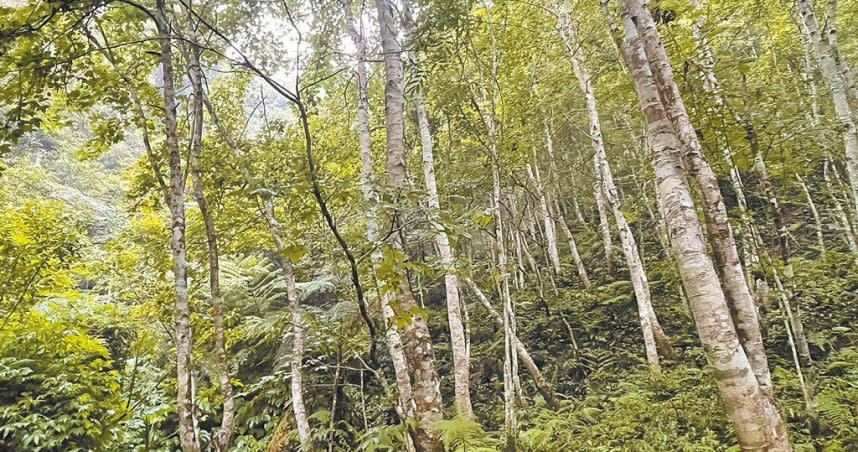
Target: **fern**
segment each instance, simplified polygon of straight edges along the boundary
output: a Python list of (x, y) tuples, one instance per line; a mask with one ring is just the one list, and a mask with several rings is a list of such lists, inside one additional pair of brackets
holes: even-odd
[(481, 425), (472, 419), (458, 416), (452, 419), (440, 421), (437, 427), (440, 437), (445, 447), (445, 450), (451, 452), (489, 452), (497, 450), (497, 445), (488, 436)]

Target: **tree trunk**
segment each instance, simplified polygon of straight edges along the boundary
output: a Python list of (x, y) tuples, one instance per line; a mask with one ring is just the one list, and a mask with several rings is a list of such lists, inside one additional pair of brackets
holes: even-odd
[[(518, 357), (531, 375), (538, 390), (549, 405), (556, 410), (560, 409), (560, 405), (549, 385), (522, 342), (517, 337), (513, 337), (513, 343)], [(464, 281), (465, 285), (474, 293), (480, 303), (487, 311), (498, 327), (503, 328), (503, 319), (473, 280), (466, 278)]]
[(229, 363), (227, 355), (223, 300), (220, 288), (218, 239), (213, 216), (203, 189), (200, 166), (204, 115), (202, 72), (200, 64), (201, 49), (196, 43), (193, 33), (191, 37), (192, 45), (189, 53), (190, 61), (188, 71), (193, 93), (193, 105), (192, 140), (190, 161), (194, 195), (205, 225), (209, 267), (210, 301), (215, 332), (215, 353), (218, 375), (218, 383), (223, 401), (223, 409), (220, 429), (212, 435), (212, 445), (216, 451), (227, 452), (234, 422), (235, 410), (232, 385), (229, 379)]
[[(429, 218), (435, 230), (434, 241), (444, 268), (448, 321), (450, 331), (453, 360), (455, 408), (460, 416), (469, 417), (473, 415), (470, 397), (469, 357), (466, 349), (464, 329), (461, 317), (461, 307), (458, 277), (455, 272), (456, 257), (444, 227), (440, 222), (440, 204), (435, 173), (433, 144), (425, 101), (423, 84), (419, 84), (413, 94), (421, 140), (425, 184), (428, 196)], [(410, 0), (405, 0), (403, 8), (405, 17), (404, 23), (404, 31), (410, 43), (412, 28)], [(410, 47), (408, 54), (413, 64), (419, 64), (416, 53)]]
[[(396, 301), (399, 312), (411, 314), (411, 322), (404, 327), (405, 335), (404, 350), (411, 372), (417, 424), (415, 438), (415, 445), (418, 451), (439, 451), (442, 446), (437, 436), (436, 425), (443, 416), (439, 377), (435, 365), (431, 338), (425, 318), (417, 313), (418, 307), (406, 279), (401, 279)], [(387, 186), (396, 197), (404, 187), (407, 169), (405, 154), (404, 125), (404, 88), (401, 54), (392, 4), (387, 0), (376, 0), (384, 59), (386, 79), (385, 98), (387, 141), (387, 153), (386, 166)], [(404, 232), (392, 235), (392, 247), (404, 250)], [(396, 212), (390, 218), (396, 222)]]
[(563, 41), (575, 75), (586, 102), (590, 126), (589, 133), (594, 151), (594, 166), (597, 177), (601, 182), (603, 195), (613, 213), (618, 228), (622, 246), (636, 298), (643, 336), (647, 361), (652, 372), (657, 374), (661, 372), (657, 347), (657, 340), (668, 347), (669, 340), (661, 328), (652, 305), (650, 288), (643, 263), (640, 257), (635, 238), (622, 211), (611, 169), (604, 146), (596, 99), (589, 72), (586, 67), (568, 10), (556, 2), (555, 6), (558, 17), (557, 27)]
[(173, 260), (172, 266), (176, 296), (174, 308), (174, 318), (176, 334), (177, 380), (177, 397), (180, 441), (184, 452), (200, 452), (199, 437), (194, 416), (195, 405), (192, 378), (193, 365), (192, 360), (193, 347), (187, 275), (185, 220), (185, 202), (184, 197), (185, 181), (178, 140), (173, 62), (171, 26), (169, 22), (165, 0), (157, 0), (156, 21), (159, 36), (162, 73), (166, 138), (165, 142), (169, 158), (170, 187), (169, 206), (171, 217), (171, 244)]
[(715, 260), (721, 276), (721, 283), (740, 340), (764, 393), (773, 398), (771, 380), (759, 325), (757, 309), (743, 271), (735, 241), (728, 220), (726, 209), (717, 178), (706, 160), (696, 133), (688, 115), (673, 76), (673, 72), (654, 22), (648, 10), (641, 5), (640, 0), (624, 0), (623, 4), (640, 37), (643, 55), (647, 58), (655, 87), (682, 148), (681, 154), (689, 168), (701, 197), (707, 225), (709, 240), (715, 254)]
[[(370, 112), (368, 88), (368, 77), (366, 65), (367, 57), (367, 45), (362, 33), (357, 29), (349, 0), (343, 0), (345, 28), (357, 50), (357, 60), (356, 69), (359, 97), (357, 112), (357, 126), (360, 144), (360, 157), (362, 164), (360, 173), (363, 199), (367, 207), (365, 212), (367, 241), (375, 246), (378, 237), (377, 205), (378, 201), (373, 164), (370, 129)], [(414, 404), (412, 387), (399, 329), (393, 320), (395, 314), (389, 302), (389, 295), (379, 293), (379, 301), (385, 323), (385, 339), (393, 363), (399, 398), (400, 415), (406, 420), (414, 418)], [(370, 256), (374, 274), (383, 258), (381, 250), (376, 245)]]
[(825, 35), (828, 41), (834, 61), (843, 81), (845, 89), (854, 116), (854, 120), (858, 120), (858, 90), (853, 72), (847, 61), (841, 55), (838, 37), (837, 16), (838, 18), (838, 0), (829, 0), (827, 6), (825, 13)]
[[(543, 218), (543, 221), (549, 257), (553, 268), (556, 275), (560, 275), (562, 271), (559, 257), (556, 233), (553, 215), (551, 215), (551, 206), (546, 200), (547, 196), (545, 190), (539, 170), (539, 163), (534, 151), (534, 160), (533, 173), (532, 177), (534, 178), (540, 205), (540, 212)], [(546, 146), (548, 149), (549, 159), (553, 160), (554, 153), (553, 144), (550, 133), (546, 122), (545, 126)]]
[[(843, 77), (839, 71), (835, 54), (839, 55), (839, 49), (832, 47), (832, 43), (824, 38), (818, 24), (811, 0), (796, 0), (799, 10), (809, 38), (811, 52), (816, 60), (826, 85), (831, 93), (837, 119), (839, 123), (844, 144), (848, 179), (852, 194), (853, 205), (858, 213), (858, 131), (856, 127), (854, 112), (850, 105), (848, 89)], [(836, 44), (836, 29), (833, 44)]]
[[(735, 164), (732, 150), (729, 145), (729, 140), (725, 131), (724, 145), (722, 147), (722, 154), (727, 165), (730, 182), (736, 197), (738, 208), (741, 214), (741, 221), (737, 230), (737, 236), (745, 239), (742, 244), (745, 269), (746, 283), (750, 289), (753, 280), (749, 267), (759, 265), (759, 254), (757, 249), (761, 244), (755, 242), (755, 226), (752, 216), (747, 214), (747, 202), (744, 185), (739, 171)], [(699, 63), (704, 90), (713, 98), (718, 109), (715, 113), (726, 123), (724, 110), (728, 110), (739, 125), (745, 123), (734, 110), (729, 107), (719, 82), (714, 72), (715, 61), (711, 47), (705, 35), (706, 21), (704, 12), (705, 0), (691, 0), (700, 17), (692, 26), (693, 33), (699, 49)]]
[(622, 0), (623, 18), (626, 34), (625, 40), (619, 43), (632, 76), (646, 122), (660, 204), (670, 231), (670, 237), (683, 282), (707, 358), (715, 370), (714, 376), (724, 399), (742, 448), (746, 450), (791, 450), (780, 415), (763, 392), (733, 324), (725, 295), (711, 259), (706, 253), (706, 247), (690, 189), (686, 181), (680, 156), (681, 144), (674, 133), (673, 125), (662, 102), (636, 25), (651, 26), (650, 34), (656, 33), (648, 12), (635, 0)]
[(814, 221), (818, 245), (820, 250), (820, 253), (824, 255), (826, 251), (824, 239), (824, 227), (819, 213), (812, 195), (807, 185), (801, 176), (797, 172), (795, 176), (805, 196)]
[(567, 224), (560, 207), (559, 203), (555, 198), (555, 208), (558, 218), (558, 223), (561, 229), (567, 237), (571, 255), (580, 279), (585, 288), (590, 288), (591, 285), (586, 268), (578, 251), (577, 245), (573, 235)]
[[(788, 314), (800, 355), (805, 364), (810, 365), (812, 362), (807, 339), (800, 316), (800, 310), (798, 302), (794, 297), (796, 292), (792, 265), (790, 260), (791, 254), (789, 243), (788, 228), (775, 189), (768, 176), (768, 172), (753, 121), (750, 104), (751, 101), (747, 86), (747, 80), (743, 74), (742, 78), (745, 110), (745, 117), (743, 125), (755, 162), (754, 166), (760, 181), (760, 185), (767, 200), (774, 220), (775, 231), (778, 238), (778, 249), (784, 269), (784, 295), (790, 302), (785, 304), (784, 309), (789, 310)], [(791, 305), (795, 306), (796, 311), (792, 312)]]
[[(501, 190), (498, 157), (493, 135), (492, 138), (493, 156), (492, 154), (493, 208), (495, 219), (495, 235), (497, 251), (497, 270), (499, 274), (499, 285), (498, 290), (503, 301), (503, 313), (502, 326), (504, 333), (504, 403), (506, 444), (505, 451), (514, 451), (517, 434), (517, 421), (515, 387), (513, 375), (515, 369), (513, 352), (514, 342), (511, 338), (515, 336), (514, 309), (509, 289), (509, 277), (507, 267), (507, 258), (505, 249), (501, 205)], [(490, 136), (493, 134), (493, 125), (490, 129)]]
[(607, 201), (604, 194), (603, 182), (601, 173), (595, 173), (594, 193), (600, 224), (600, 229), (602, 237), (606, 265), (608, 274), (613, 274), (612, 249), (612, 240), (610, 230), (610, 225), (607, 214)]
[(290, 258), (285, 255), (286, 245), (282, 238), (282, 227), (276, 219), (273, 203), (270, 197), (265, 197), (264, 202), (264, 214), (278, 253), (275, 260), (281, 270), (286, 286), (292, 323), (293, 345), (292, 349), (290, 385), (293, 411), (302, 449), (310, 446), (310, 430), (303, 395), (303, 382), (301, 369), (303, 358), (304, 345), (305, 341), (300, 310), (300, 303), (296, 286), (293, 264)]

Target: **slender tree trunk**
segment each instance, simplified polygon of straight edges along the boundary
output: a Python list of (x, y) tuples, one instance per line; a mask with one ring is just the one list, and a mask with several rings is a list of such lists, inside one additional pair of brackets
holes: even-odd
[[(396, 302), (400, 311), (411, 314), (411, 322), (404, 327), (405, 335), (404, 350), (411, 372), (417, 424), (415, 444), (418, 451), (440, 451), (441, 444), (437, 437), (436, 424), (443, 416), (439, 377), (434, 360), (434, 353), (426, 319), (417, 313), (417, 305), (406, 279), (401, 279)], [(405, 185), (407, 169), (405, 154), (404, 125), (404, 87), (401, 55), (393, 6), (388, 0), (376, 0), (386, 74), (385, 104), (387, 139), (387, 153), (386, 166), (387, 186), (397, 197)], [(392, 247), (404, 250), (404, 230), (392, 237)], [(398, 217), (394, 211), (392, 222)]]
[[(496, 269), (498, 277), (496, 279), (497, 289), (503, 303), (502, 327), (504, 332), (504, 363), (503, 367), (504, 385), (504, 410), (505, 452), (515, 451), (517, 436), (517, 386), (517, 355), (514, 350), (515, 324), (515, 311), (509, 288), (509, 277), (504, 232), (504, 224), (502, 210), (502, 194), (500, 176), (500, 159), (495, 119), (497, 100), (494, 86), (490, 97), (484, 82), (482, 89), (482, 100), (489, 110), (481, 115), (487, 130), (491, 162), (492, 190), (491, 200), (495, 226)], [(496, 79), (499, 66), (499, 59), (496, 48), (494, 32), (491, 31), (491, 78)]]
[[(515, 330), (514, 323), (514, 310), (509, 288), (509, 277), (507, 269), (507, 260), (504, 242), (503, 223), (500, 199), (501, 199), (501, 190), (498, 157), (495, 144), (492, 143), (493, 153), (492, 157), (493, 207), (495, 218), (495, 233), (497, 252), (497, 268), (500, 278), (498, 290), (503, 301), (503, 320), (502, 325), (504, 333), (504, 401), (506, 444), (505, 451), (514, 451), (517, 434), (517, 421), (515, 387), (513, 376), (514, 371), (513, 356)], [(492, 125), (489, 130), (494, 130)]]
[(816, 204), (810, 191), (807, 185), (801, 176), (796, 172), (795, 177), (805, 196), (814, 221), (818, 245), (820, 250), (820, 253), (824, 255), (826, 251), (824, 237), (824, 229), (820, 214), (817, 209)]
[[(560, 275), (562, 271), (558, 250), (556, 232), (550, 204), (546, 200), (547, 197), (540, 173), (535, 151), (534, 149), (534, 164), (532, 172), (532, 177), (537, 190), (540, 206), (540, 212), (543, 218), (543, 221), (549, 257), (555, 274)], [(553, 160), (554, 151), (551, 136), (546, 123), (545, 125), (546, 143), (548, 149), (549, 158)]]
[[(419, 84), (415, 91), (413, 100), (415, 104), (421, 140), (424, 176), (428, 198), (429, 216), (435, 230), (434, 242), (436, 246), (444, 268), (448, 321), (451, 339), (451, 346), (453, 357), (455, 406), (460, 416), (469, 417), (473, 415), (470, 397), (469, 358), (466, 348), (464, 330), (461, 317), (461, 307), (458, 277), (455, 272), (456, 257), (444, 227), (440, 222), (440, 204), (435, 173), (433, 145), (424, 94), (423, 84)], [(413, 25), (411, 15), (410, 0), (404, 0), (404, 30), (410, 44)], [(419, 64), (417, 56), (413, 49), (409, 49), (408, 54), (413, 63)]]
[[(367, 46), (363, 34), (356, 25), (349, 0), (343, 1), (345, 27), (357, 51), (357, 60), (356, 69), (359, 97), (357, 113), (357, 126), (360, 144), (361, 174), (361, 181), (363, 200), (367, 207), (365, 212), (367, 241), (374, 245), (378, 239), (378, 224), (377, 211), (378, 195), (375, 188), (376, 184), (373, 163), (370, 129), (370, 112), (368, 88), (369, 83), (366, 64), (367, 58)], [(393, 320), (395, 314), (390, 304), (389, 295), (379, 293), (379, 300), (385, 323), (385, 338), (393, 364), (399, 397), (400, 413), (406, 420), (414, 418), (414, 408), (413, 391), (399, 329)], [(380, 248), (376, 246), (370, 257), (375, 275), (383, 257)]]
[(524, 265), (522, 256), (523, 252), (522, 238), (520, 232), (513, 228), (513, 239), (515, 246), (516, 270), (514, 273), (513, 278), (515, 286), (518, 291), (522, 290), (526, 282), (524, 276), (526, 272)]
[[(784, 297), (790, 301), (783, 306), (789, 311), (788, 315), (801, 358), (808, 365), (812, 363), (808, 343), (799, 312), (798, 301), (793, 297), (796, 292), (792, 265), (790, 260), (791, 254), (789, 243), (788, 228), (775, 189), (768, 176), (768, 172), (750, 111), (750, 96), (748, 91), (746, 78), (742, 75), (745, 110), (745, 117), (743, 124), (750, 147), (754, 156), (755, 168), (764, 194), (769, 203), (770, 210), (774, 221), (775, 231), (778, 238), (779, 252), (784, 269)], [(791, 306), (795, 306), (796, 311), (792, 312)]]
[(172, 265), (176, 295), (174, 310), (174, 318), (176, 335), (177, 373), (177, 397), (180, 441), (184, 452), (199, 452), (200, 448), (199, 436), (194, 417), (194, 409), (195, 405), (192, 378), (193, 365), (192, 361), (193, 345), (190, 317), (191, 311), (189, 300), (187, 274), (185, 220), (185, 202), (184, 198), (185, 180), (178, 141), (173, 61), (172, 54), (172, 34), (165, 0), (157, 0), (156, 21), (159, 37), (162, 74), (166, 137), (166, 146), (169, 157), (170, 188), (169, 205), (171, 217), (171, 244), (173, 259)]
[(555, 198), (555, 211), (558, 217), (558, 223), (561, 229), (567, 237), (571, 255), (580, 279), (585, 288), (591, 288), (591, 283), (587, 271), (579, 252), (573, 235), (567, 224), (560, 207), (559, 203)]
[(839, 227), (843, 233), (843, 237), (848, 247), (853, 254), (858, 254), (858, 240), (853, 230), (851, 222), (842, 203), (837, 195), (837, 191), (832, 183), (829, 170), (832, 164), (829, 156), (826, 156), (823, 169), (823, 176), (827, 191), (833, 202), (835, 213), (835, 219), (840, 223)]
[(603, 182), (601, 173), (595, 173), (594, 192), (600, 224), (600, 229), (602, 237), (606, 265), (608, 274), (613, 274), (612, 248), (612, 240), (610, 230), (610, 225), (607, 214), (607, 201), (604, 194)]
[[(742, 248), (745, 265), (745, 274), (746, 284), (750, 289), (753, 280), (749, 266), (759, 266), (759, 253), (757, 249), (761, 244), (755, 241), (756, 233), (753, 218), (748, 212), (744, 184), (733, 157), (733, 152), (729, 144), (729, 140), (725, 131), (724, 144), (721, 148), (724, 159), (728, 166), (731, 186), (735, 194), (741, 217), (736, 236), (743, 238)], [(714, 71), (715, 61), (711, 47), (705, 35), (706, 29), (705, 0), (692, 0), (691, 2), (701, 17), (691, 26), (699, 49), (699, 63), (704, 90), (714, 99), (717, 109), (716, 113), (726, 125), (725, 110), (728, 110), (739, 124), (745, 124), (744, 120), (727, 104), (723, 91)]]
[(853, 115), (856, 115), (855, 120), (858, 120), (858, 90), (853, 72), (847, 61), (841, 55), (838, 35), (839, 35), (837, 23), (838, 11), (838, 0), (828, 0), (825, 15), (825, 35), (831, 50), (832, 57), (841, 76)]
[(589, 133), (594, 151), (594, 168), (607, 204), (611, 209), (618, 227), (622, 246), (636, 298), (643, 336), (647, 361), (653, 373), (661, 373), (656, 341), (668, 344), (669, 340), (661, 328), (652, 305), (650, 288), (643, 263), (640, 257), (635, 238), (622, 211), (611, 169), (604, 146), (596, 99), (589, 72), (586, 67), (568, 10), (557, 2), (555, 6), (558, 18), (557, 27), (563, 41), (575, 75), (579, 82), (579, 86), (585, 98), (590, 126)]
[(680, 156), (681, 144), (674, 133), (673, 125), (662, 102), (636, 25), (650, 26), (651, 18), (638, 2), (631, 0), (622, 0), (623, 16), (626, 33), (626, 39), (619, 42), (635, 84), (641, 107), (647, 122), (647, 130), (660, 203), (670, 232), (670, 237), (683, 282), (707, 358), (715, 370), (715, 377), (743, 450), (792, 450), (785, 436), (782, 419), (770, 400), (763, 392), (733, 324), (726, 297), (712, 261), (706, 253), (706, 247), (690, 189), (686, 181)]
[[(654, 22), (648, 10), (642, 6), (640, 0), (623, 0), (623, 4), (637, 30), (660, 100), (682, 146), (681, 154), (689, 168), (701, 196), (710, 242), (714, 251), (716, 264), (720, 272), (722, 285), (740, 340), (764, 393), (773, 398), (771, 380), (759, 325), (757, 310), (741, 264), (717, 178), (705, 158), (695, 130), (691, 122), (674, 79), (672, 69)], [(772, 410), (780, 422), (779, 426), (785, 428), (771, 401)]]
[[(547, 381), (523, 344), (517, 337), (513, 337), (513, 343), (518, 357), (531, 375), (538, 390), (549, 405), (555, 410), (560, 409), (560, 405)], [(498, 327), (503, 328), (503, 318), (496, 310), (488, 299), (475, 283), (474, 281), (468, 278), (463, 281), (477, 298), (480, 303), (487, 311)]]
[(218, 375), (218, 383), (223, 401), (223, 409), (220, 429), (212, 435), (212, 444), (216, 451), (227, 452), (234, 422), (235, 410), (232, 385), (229, 379), (229, 362), (227, 354), (223, 299), (220, 288), (218, 239), (213, 216), (203, 189), (200, 166), (204, 115), (202, 72), (200, 64), (201, 49), (196, 43), (193, 33), (190, 38), (193, 43), (189, 52), (190, 62), (188, 71), (193, 93), (193, 105), (192, 140), (190, 161), (194, 195), (205, 225), (209, 265), (210, 301), (215, 332), (215, 353)]
[(837, 119), (840, 125), (840, 130), (844, 144), (846, 164), (849, 184), (852, 194), (853, 205), (858, 212), (858, 129), (856, 129), (855, 116), (850, 103), (847, 85), (842, 75), (838, 69), (838, 63), (835, 55), (839, 55), (839, 49), (832, 47), (832, 43), (836, 46), (836, 25), (833, 29), (835, 33), (831, 41), (824, 38), (817, 21), (811, 0), (796, 0), (810, 43), (810, 49), (818, 65), (826, 85), (831, 93)]
[(304, 345), (305, 341), (300, 310), (300, 302), (296, 286), (293, 264), (290, 258), (285, 255), (286, 245), (282, 237), (282, 227), (276, 218), (273, 203), (270, 196), (264, 198), (264, 215), (266, 219), (278, 253), (275, 260), (280, 268), (286, 284), (287, 294), (292, 323), (293, 344), (292, 351), (290, 385), (293, 411), (302, 448), (308, 448), (311, 442), (310, 431), (303, 395), (303, 382), (301, 369), (303, 358)]

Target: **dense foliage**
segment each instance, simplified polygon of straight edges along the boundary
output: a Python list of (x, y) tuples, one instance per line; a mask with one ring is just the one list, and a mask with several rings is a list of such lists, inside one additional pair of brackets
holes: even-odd
[[(390, 184), (397, 157), (391, 150), (391, 63), (374, 2), (183, 0), (122, 1), (30, 0), (0, 4), (0, 451), (191, 451), (184, 428), (190, 426), (199, 450), (276, 451), (290, 450), (380, 451), (421, 450), (421, 398), (403, 404), (397, 341), (416, 393), (430, 366), (438, 373), (442, 406), (430, 440), (446, 451), (732, 451), (742, 447), (701, 332), (694, 291), (677, 262), (681, 254), (650, 156), (655, 152), (622, 48), (622, 7), (637, 1), (377, 1), (395, 11), (396, 58), (404, 62), (403, 182)], [(858, 123), (858, 93), (850, 65), (858, 64), (858, 0), (811, 3), (827, 37), (815, 51), (800, 6), (809, 1), (664, 0), (647, 2), (703, 152), (715, 173), (762, 334), (776, 402), (794, 451), (858, 451), (858, 213), (850, 177), (849, 131), (819, 50), (830, 53)], [(665, 340), (657, 340), (656, 366), (642, 330), (641, 297), (621, 220), (626, 220)], [(601, 125), (597, 135), (577, 65), (586, 66)], [(457, 382), (464, 350), (471, 417), (462, 412)], [(450, 276), (458, 278), (460, 330), (448, 311)], [(691, 208), (705, 225), (705, 190), (694, 190)], [(704, 255), (717, 256), (716, 234), (706, 228)], [(407, 354), (428, 345), (431, 365)], [(604, 140), (604, 164), (592, 145), (595, 135)], [(431, 161), (438, 187), (421, 170)], [(425, 319), (428, 337), (413, 328)], [(614, 180), (605, 188), (604, 165)]]

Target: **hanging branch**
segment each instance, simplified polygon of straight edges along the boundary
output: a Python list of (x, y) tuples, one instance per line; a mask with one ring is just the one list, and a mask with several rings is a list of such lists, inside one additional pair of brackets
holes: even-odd
[[(298, 74), (296, 77), (296, 85), (294, 90), (289, 89), (270, 77), (260, 69), (228, 38), (218, 29), (203, 18), (185, 1), (179, 0), (182, 5), (202, 24), (234, 50), (239, 56), (241, 60), (238, 64), (246, 68), (264, 80), (272, 89), (285, 98), (297, 108), (304, 138), (305, 155), (308, 166), (312, 193), (329, 229), (334, 236), (350, 267), (350, 275), (354, 288), (360, 313), (369, 331), (371, 344), (370, 349), (370, 355), (371, 361), (375, 362), (376, 339), (377, 333), (376, 328), (369, 315), (366, 303), (364, 291), (360, 282), (357, 260), (339, 230), (335, 220), (329, 210), (319, 183), (315, 161), (312, 151), (313, 145), (306, 108), (301, 98)], [(290, 22), (295, 25), (290, 13)]]

